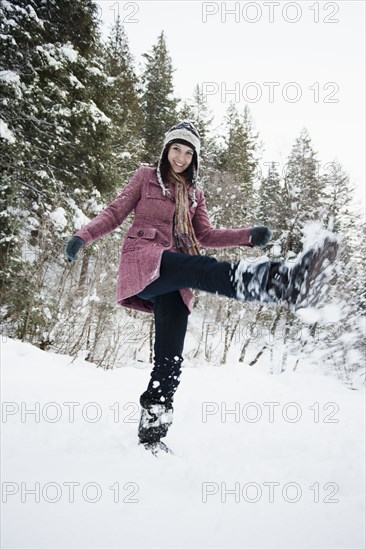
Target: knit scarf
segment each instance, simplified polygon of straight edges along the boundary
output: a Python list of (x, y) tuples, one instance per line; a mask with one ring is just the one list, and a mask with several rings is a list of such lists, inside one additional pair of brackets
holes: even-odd
[(182, 178), (172, 170), (170, 170), (170, 179), (175, 184), (176, 192), (176, 206), (174, 218), (174, 234), (177, 247), (182, 252), (192, 255), (199, 255), (201, 254), (198, 241), (197, 241), (191, 219), (189, 213), (188, 186), (183, 178)]

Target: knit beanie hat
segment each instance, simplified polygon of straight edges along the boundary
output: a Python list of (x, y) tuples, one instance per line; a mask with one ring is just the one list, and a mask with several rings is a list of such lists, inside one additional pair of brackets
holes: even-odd
[(171, 128), (165, 135), (162, 151), (157, 166), (157, 178), (162, 189), (164, 195), (170, 191), (166, 188), (163, 182), (161, 174), (161, 165), (164, 158), (167, 154), (170, 145), (175, 142), (186, 142), (192, 146), (195, 152), (192, 161), (193, 166), (192, 167), (193, 171), (192, 186), (195, 187), (197, 182), (199, 169), (200, 137), (198, 131), (190, 120), (184, 120)]

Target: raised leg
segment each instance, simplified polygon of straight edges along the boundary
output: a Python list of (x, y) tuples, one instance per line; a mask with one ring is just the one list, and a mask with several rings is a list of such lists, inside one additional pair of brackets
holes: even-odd
[[(177, 253), (166, 251), (162, 255), (159, 278), (154, 281), (138, 294), (141, 298), (154, 300), (156, 296), (172, 292), (184, 288), (192, 288), (222, 295), (232, 298), (236, 298), (236, 292), (234, 282), (234, 277), (235, 269), (238, 264), (231, 263), (225, 261), (221, 262), (210, 256), (194, 256), (183, 253)], [(248, 280), (253, 276), (248, 273)]]

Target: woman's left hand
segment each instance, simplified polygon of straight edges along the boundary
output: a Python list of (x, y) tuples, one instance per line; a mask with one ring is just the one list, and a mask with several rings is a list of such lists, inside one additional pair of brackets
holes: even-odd
[(85, 245), (84, 240), (77, 236), (72, 236), (67, 243), (66, 248), (66, 253), (69, 264), (77, 259), (77, 255), (80, 249)]
[(256, 226), (251, 229), (250, 240), (250, 242), (255, 246), (261, 247), (261, 248), (266, 246), (268, 244), (272, 237), (272, 231), (266, 226)]

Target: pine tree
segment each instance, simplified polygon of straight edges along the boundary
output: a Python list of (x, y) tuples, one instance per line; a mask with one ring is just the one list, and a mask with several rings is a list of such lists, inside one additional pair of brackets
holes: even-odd
[(97, 19), (97, 8), (92, 0), (51, 0), (40, 5), (39, 10), (44, 19), (44, 33), (43, 44), (39, 51), (41, 66), (41, 85), (45, 106), (42, 103), (38, 118), (42, 121), (46, 118), (49, 105), (53, 106), (49, 114), (52, 122), (57, 117), (55, 132), (59, 141), (52, 144), (50, 154), (55, 171), (53, 175), (63, 181), (68, 192), (72, 192), (76, 185), (91, 190), (95, 188), (102, 192), (114, 187), (112, 163), (107, 161), (110, 156), (109, 139), (112, 123), (103, 110), (107, 89), (107, 76), (103, 71), (102, 51)]
[(340, 163), (334, 161), (325, 165), (325, 173), (321, 175), (322, 185), (324, 188), (324, 198), (326, 206), (324, 221), (327, 227), (336, 232), (346, 232), (352, 227), (353, 215), (351, 211), (351, 202), (354, 191), (350, 184), (349, 176), (344, 171)]
[(229, 186), (234, 185), (236, 192), (232, 197), (238, 196), (240, 203), (240, 216), (241, 222), (251, 223), (254, 219), (255, 213), (254, 188), (255, 175), (258, 163), (257, 155), (261, 146), (258, 140), (258, 133), (254, 132), (249, 108), (246, 105), (241, 115), (235, 106), (232, 102), (227, 109), (226, 124), (227, 134), (225, 137), (225, 146), (220, 158), (219, 165), (220, 171), (226, 173), (226, 178), (233, 181)]
[(349, 177), (339, 162), (332, 162), (325, 166), (326, 170), (322, 177), (325, 186), (327, 211), (325, 220), (329, 228), (338, 234), (341, 240), (341, 246), (338, 261), (339, 267), (334, 285), (333, 295), (344, 302), (344, 317), (347, 321), (348, 330), (351, 325), (354, 332), (361, 331), (360, 322), (360, 316), (366, 316), (366, 283), (365, 268), (366, 224), (362, 223), (361, 216), (351, 205), (352, 197), (355, 191), (354, 187), (351, 185)]
[(157, 42), (152, 48), (151, 52), (142, 55), (146, 60), (146, 65), (142, 76), (143, 88), (143, 94), (142, 101), (144, 117), (144, 140), (145, 146), (144, 161), (148, 163), (152, 163), (159, 157), (164, 136), (167, 130), (177, 122), (177, 112), (178, 100), (174, 98), (173, 81), (173, 70), (172, 61), (168, 52), (164, 32), (162, 31)]
[(56, 36), (59, 44), (65, 44), (69, 43), (73, 44), (81, 56), (88, 58), (94, 55), (96, 50), (99, 46), (100, 35), (98, 30), (97, 13), (97, 8), (95, 4), (92, 0), (78, 0), (74, 1), (66, 0), (48, 0), (45, 2), (34, 1), (34, 7), (39, 17), (44, 20), (44, 41), (54, 44)]
[(138, 166), (142, 159), (143, 143), (142, 139), (143, 125), (143, 115), (139, 97), (139, 82), (133, 67), (133, 59), (129, 48), (127, 36), (119, 16), (111, 30), (105, 50), (104, 57), (104, 68), (108, 76), (108, 89), (106, 94), (104, 111), (113, 122), (113, 127), (111, 142), (115, 167), (119, 174), (124, 173), (129, 174)]
[(96, 105), (94, 91), (102, 86), (105, 77), (98, 65), (98, 40), (95, 4), (88, 0), (66, 0), (41, 3), (32, 0), (26, 3), (18, 1), (1, 4), (2, 36), (8, 47), (1, 51), (2, 87), (1, 118), (3, 122), (1, 161), (1, 197), (4, 214), (1, 223), (1, 298), (6, 307), (3, 311), (6, 319), (16, 321), (16, 335), (21, 338), (42, 339), (46, 327), (55, 323), (57, 293), (45, 292), (45, 282), (61, 271), (64, 260), (63, 239), (69, 234), (67, 209), (73, 195), (87, 189), (90, 195), (95, 188), (109, 185), (107, 151), (103, 145), (111, 122)]
[(227, 171), (238, 176), (247, 185), (251, 187), (257, 164), (256, 154), (259, 147), (257, 140), (259, 134), (254, 132), (250, 113), (248, 106), (245, 106), (242, 114), (239, 113), (234, 103), (231, 103), (228, 108), (226, 119), (227, 132), (226, 143), (226, 150), (222, 160), (222, 168)]
[(266, 177), (262, 178), (258, 189), (256, 195), (257, 212), (256, 216), (258, 225), (266, 225), (273, 229), (277, 235), (282, 231), (281, 225), (282, 221), (282, 217), (281, 213), (284, 207), (283, 184), (282, 186), (281, 178), (276, 167), (276, 163), (272, 162), (268, 169), (268, 173)]
[(284, 245), (284, 253), (298, 253), (301, 249), (301, 238), (304, 225), (306, 222), (316, 220), (323, 221), (325, 212), (324, 213), (325, 186), (319, 174), (319, 162), (316, 158), (317, 153), (313, 149), (308, 131), (303, 129), (294, 144), (288, 160), (285, 178), (285, 198), (283, 212), (283, 227), (286, 227), (287, 233)]

